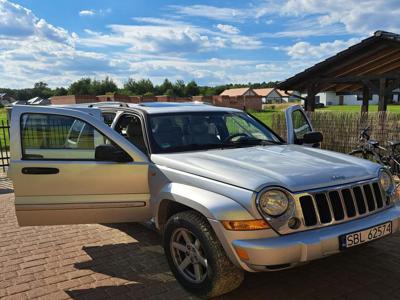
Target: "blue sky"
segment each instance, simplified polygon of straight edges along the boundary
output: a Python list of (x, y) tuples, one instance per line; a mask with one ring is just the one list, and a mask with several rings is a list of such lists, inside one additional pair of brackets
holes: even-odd
[(84, 1), (72, 0), (0, 0), (0, 87), (31, 87), (36, 81), (45, 81), (51, 86), (67, 86), (73, 81), (85, 76), (100, 79), (110, 75), (121, 86), (129, 77), (134, 79), (149, 78), (158, 84), (166, 77), (172, 80), (182, 79), (186, 81), (194, 80), (203, 85), (256, 82), (285, 79), (327, 57), (356, 43), (379, 29), (400, 33), (400, 6), (398, 0), (387, 1), (371, 0), (312, 0), (196, 1), (88, 0)]

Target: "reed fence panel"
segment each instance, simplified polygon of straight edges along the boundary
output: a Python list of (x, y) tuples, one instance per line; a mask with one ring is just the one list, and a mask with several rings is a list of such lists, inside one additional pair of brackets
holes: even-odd
[[(323, 132), (324, 140), (320, 148), (344, 153), (348, 153), (357, 146), (360, 130), (366, 126), (370, 126), (370, 133), (371, 139), (379, 141), (382, 146), (387, 146), (389, 140), (400, 140), (400, 113), (390, 112), (371, 112), (367, 114), (361, 114), (358, 112), (318, 112), (308, 113), (315, 130)], [(286, 122), (284, 113), (279, 112), (272, 115), (272, 129), (282, 136), (286, 138)]]

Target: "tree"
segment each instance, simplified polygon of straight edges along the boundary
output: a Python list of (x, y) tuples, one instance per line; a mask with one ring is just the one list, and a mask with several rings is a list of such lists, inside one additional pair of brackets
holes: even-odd
[(41, 81), (36, 83), (35, 82), (32, 92), (32, 98), (35, 97), (48, 98), (52, 96), (53, 94), (52, 90), (49, 88), (47, 83)]
[(68, 94), (68, 90), (66, 88), (62, 87), (58, 87), (54, 89), (53, 95), (56, 96), (63, 96)]
[(93, 94), (91, 78), (82, 78), (74, 82), (69, 86), (68, 90), (68, 94), (73, 95), (96, 95), (94, 94)]
[(118, 90), (118, 86), (116, 84), (112, 79), (107, 76), (104, 80), (99, 81), (97, 80), (93, 80), (91, 89), (93, 94), (98, 95), (104, 95), (108, 93), (112, 93), (117, 91)]
[(173, 86), (173, 90), (174, 96), (181, 97), (183, 97), (185, 92), (185, 82), (182, 80), (177, 80)]
[(47, 89), (48, 88), (48, 84), (44, 82), (41, 81), (34, 84), (34, 89), (39, 90)]
[(184, 93), (185, 96), (193, 96), (198, 95), (200, 94), (200, 90), (196, 82), (192, 80), (186, 85)]
[(139, 95), (143, 95), (147, 93), (152, 93), (154, 92), (154, 88), (153, 84), (150, 79), (142, 79), (137, 82), (137, 91)]
[(169, 89), (163, 94), (170, 97), (173, 97), (174, 96), (174, 92), (173, 89)]
[(124, 84), (124, 88), (129, 94), (134, 95), (138, 95), (137, 90), (137, 84), (135, 80), (131, 78), (129, 78), (127, 82)]
[(167, 95), (167, 91), (170, 90), (171, 90), (173, 94), (173, 84), (167, 79), (165, 79), (163, 83), (159, 86), (159, 94), (163, 95)]
[(142, 79), (138, 81), (132, 80), (134, 79), (129, 78), (127, 82), (124, 85), (124, 89), (128, 91), (131, 95), (143, 95), (147, 93), (151, 93), (154, 94), (154, 86), (150, 79)]

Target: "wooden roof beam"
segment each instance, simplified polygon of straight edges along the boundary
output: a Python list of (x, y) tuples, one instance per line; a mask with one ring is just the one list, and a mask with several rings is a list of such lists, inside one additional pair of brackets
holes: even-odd
[(335, 89), (336, 92), (352, 92), (360, 90), (363, 88), (363, 85), (360, 83), (356, 84), (353, 84), (345, 85)]
[[(382, 64), (383, 63), (388, 63), (387, 58), (391, 56), (396, 54), (400, 54), (400, 49), (394, 49), (396, 50), (391, 49), (391, 51), (389, 51), (379, 56), (353, 68), (346, 71), (340, 72), (342, 73), (332, 75), (332, 76), (339, 77), (350, 74), (354, 72), (363, 72), (367, 70), (372, 69)], [(400, 58), (400, 56), (397, 57), (389, 59), (389, 61), (395, 60)]]

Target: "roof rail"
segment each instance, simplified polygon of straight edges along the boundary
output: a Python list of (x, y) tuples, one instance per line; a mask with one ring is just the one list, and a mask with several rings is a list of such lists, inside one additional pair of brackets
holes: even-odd
[(88, 107), (92, 108), (93, 107), (110, 106), (127, 107), (129, 107), (128, 103), (124, 102), (120, 102), (115, 101), (111, 102), (98, 102), (89, 104)]

